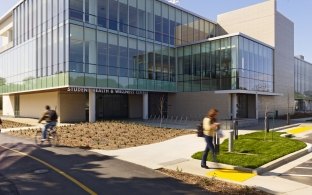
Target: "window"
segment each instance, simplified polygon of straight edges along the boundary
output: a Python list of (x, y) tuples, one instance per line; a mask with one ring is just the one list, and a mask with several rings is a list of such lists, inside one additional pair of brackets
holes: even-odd
[(70, 7), (69, 15), (70, 19), (76, 20), (79, 21), (83, 21), (83, 0), (70, 0), (69, 9)]
[(109, 0), (109, 29), (116, 30), (117, 30), (117, 23), (118, 19), (117, 21), (118, 15), (118, 1), (114, 0)]
[(109, 1), (105, 0), (98, 0), (97, 2), (98, 6), (97, 4), (98, 14), (98, 26), (100, 26), (106, 28), (107, 26), (107, 19), (108, 7), (107, 2)]
[(70, 25), (70, 49), (69, 53), (70, 67), (70, 71), (81, 72), (83, 72), (83, 31), (83, 27), (75, 25)]

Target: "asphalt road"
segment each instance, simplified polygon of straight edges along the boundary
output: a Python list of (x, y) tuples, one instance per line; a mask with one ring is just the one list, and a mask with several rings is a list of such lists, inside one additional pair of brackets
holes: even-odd
[(26, 140), (9, 136), (4, 134), (0, 134), (0, 194), (3, 195), (38, 195), (73, 194), (77, 195), (84, 194), (107, 194), (111, 195), (118, 194), (136, 195), (145, 194), (153, 194), (157, 195), (166, 194), (206, 194), (208, 193), (199, 188), (189, 185), (181, 183), (181, 182), (168, 177), (154, 170), (123, 161), (110, 157), (101, 155), (81, 149), (61, 147), (39, 147), (33, 144), (33, 140)]

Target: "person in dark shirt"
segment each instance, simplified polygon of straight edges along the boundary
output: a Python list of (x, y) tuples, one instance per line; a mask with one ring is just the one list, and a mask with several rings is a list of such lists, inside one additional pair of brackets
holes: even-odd
[(48, 105), (44, 108), (46, 108), (46, 112), (44, 112), (43, 116), (39, 119), (38, 123), (41, 123), (44, 119), (46, 122), (46, 123), (42, 129), (42, 142), (46, 140), (47, 131), (48, 129), (52, 129), (56, 126), (58, 117), (55, 110), (51, 110), (49, 105)]

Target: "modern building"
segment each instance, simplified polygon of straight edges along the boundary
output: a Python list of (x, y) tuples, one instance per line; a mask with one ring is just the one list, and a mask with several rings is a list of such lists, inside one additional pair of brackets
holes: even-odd
[(295, 76), (295, 109), (296, 111), (305, 112), (311, 112), (312, 110), (312, 85), (311, 81), (312, 69), (312, 63), (310, 63), (304, 60), (304, 56), (300, 55), (295, 57), (295, 72), (294, 70)]
[(294, 98), (294, 24), (277, 10), (275, 0), (268, 1), (219, 15), (215, 22), (162, 0), (22, 0), (0, 19), (0, 35), (2, 39), (2, 46), (0, 50), (0, 92), (2, 100), (2, 111), (5, 116), (39, 117), (47, 103), (58, 111), (61, 122), (92, 121), (110, 118), (146, 118), (163, 113), (165, 117), (176, 116), (194, 118), (202, 117), (210, 107), (217, 107), (220, 112), (220, 118), (246, 118), (257, 119), (264, 116), (265, 111), (278, 111), (280, 115), (294, 110), (295, 105)]

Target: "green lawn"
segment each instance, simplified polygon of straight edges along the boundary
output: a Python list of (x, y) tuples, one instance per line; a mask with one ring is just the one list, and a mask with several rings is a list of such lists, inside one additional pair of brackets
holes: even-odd
[[(297, 151), (306, 147), (306, 143), (288, 138), (279, 137), (283, 133), (277, 132), (273, 132), (267, 133), (266, 140), (264, 140), (265, 136), (265, 131), (258, 132), (244, 135), (239, 135), (238, 140), (234, 140), (234, 151), (230, 153), (228, 151), (228, 138), (220, 145), (220, 154), (217, 156), (218, 162), (226, 164), (234, 165), (253, 169), (265, 164), (278, 158), (291, 153)], [(196, 159), (201, 159), (202, 155), (202, 151), (196, 153), (191, 156)], [(208, 161), (211, 161), (211, 154), (209, 151)]]

